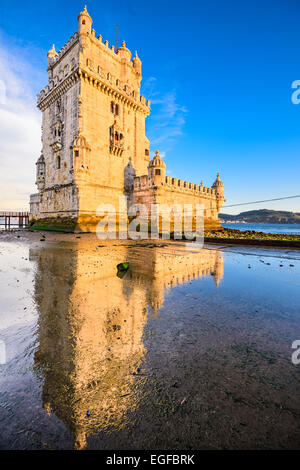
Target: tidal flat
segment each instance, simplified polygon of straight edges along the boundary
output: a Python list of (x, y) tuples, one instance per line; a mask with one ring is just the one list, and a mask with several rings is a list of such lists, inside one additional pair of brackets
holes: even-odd
[[(300, 338), (300, 250), (208, 245), (199, 250), (182, 242), (168, 241), (101, 241), (90, 235), (20, 232), (0, 234), (0, 449), (158, 449), (163, 450), (192, 449), (300, 449), (300, 366), (292, 363), (292, 343)], [(121, 273), (117, 269), (117, 264), (129, 262), (129, 269)]]

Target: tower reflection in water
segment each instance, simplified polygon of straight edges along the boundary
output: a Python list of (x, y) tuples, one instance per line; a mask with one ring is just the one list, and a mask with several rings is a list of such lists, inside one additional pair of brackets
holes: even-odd
[[(146, 358), (146, 349), (143, 343), (143, 334), (147, 319), (149, 306), (154, 314), (163, 306), (166, 289), (202, 276), (212, 275), (218, 285), (223, 276), (223, 259), (221, 253), (213, 250), (187, 251), (179, 245), (168, 245), (164, 247), (106, 246), (100, 247), (82, 242), (78, 244), (66, 244), (30, 250), (30, 258), (36, 260), (35, 298), (39, 313), (38, 339), (39, 345), (35, 355), (35, 367), (44, 379), (42, 396), (43, 406), (48, 415), (52, 412), (65, 423), (74, 438), (74, 449), (84, 449), (87, 445), (87, 436), (98, 430), (106, 432), (119, 430), (127, 425), (130, 413), (138, 407), (145, 377), (141, 376), (137, 382), (135, 375)], [(123, 278), (117, 276), (117, 263), (125, 260), (130, 262), (130, 269)]]

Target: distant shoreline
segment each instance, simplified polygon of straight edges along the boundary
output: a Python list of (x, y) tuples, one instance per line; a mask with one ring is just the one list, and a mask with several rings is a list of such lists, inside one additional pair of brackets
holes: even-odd
[(219, 219), (220, 223), (241, 224), (246, 224), (277, 225), (289, 225), (300, 224), (300, 212), (296, 212), (275, 210), (264, 209), (255, 210), (245, 211), (238, 214), (227, 214), (223, 212), (219, 213)]
[(300, 222), (295, 221), (293, 222), (287, 222), (289, 221), (283, 222), (250, 222), (242, 220), (240, 221), (227, 221), (218, 219), (221, 224), (233, 224), (231, 225), (240, 224), (259, 225), (299, 225), (300, 227)]

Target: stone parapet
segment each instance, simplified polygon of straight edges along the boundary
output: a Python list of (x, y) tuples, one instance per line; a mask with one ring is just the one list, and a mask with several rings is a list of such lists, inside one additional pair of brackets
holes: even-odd
[[(201, 196), (216, 198), (217, 194), (215, 189), (201, 185), (196, 184), (179, 179), (168, 176), (166, 176), (165, 180), (161, 181), (159, 187), (169, 188), (174, 191), (181, 192), (190, 193), (194, 195), (203, 195)], [(134, 190), (144, 190), (152, 188), (156, 185), (153, 179), (146, 175), (134, 177)]]

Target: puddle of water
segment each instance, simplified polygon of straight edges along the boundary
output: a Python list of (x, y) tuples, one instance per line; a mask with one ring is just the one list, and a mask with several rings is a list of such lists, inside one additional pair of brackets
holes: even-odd
[[(300, 337), (300, 259), (298, 251), (233, 247), (217, 250), (211, 246), (197, 252), (186, 251), (181, 243), (168, 243), (163, 247), (103, 244), (81, 241), (44, 243), (0, 242), (0, 285), (1, 289), (0, 324), (0, 449), (187, 449), (300, 448), (299, 420), (300, 414), (299, 391), (300, 367), (291, 364), (292, 342)], [(123, 276), (117, 276), (116, 264), (129, 260), (130, 268)]]

